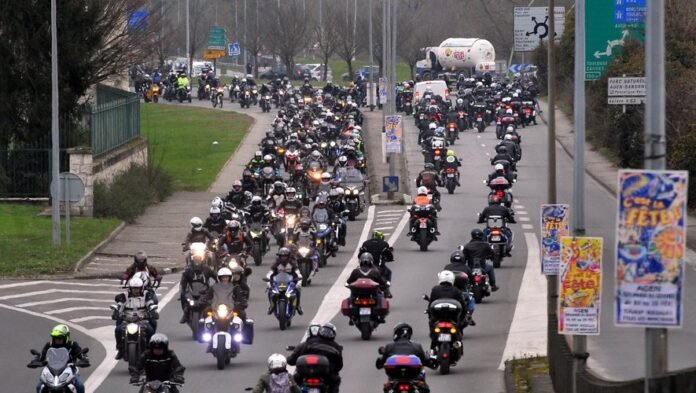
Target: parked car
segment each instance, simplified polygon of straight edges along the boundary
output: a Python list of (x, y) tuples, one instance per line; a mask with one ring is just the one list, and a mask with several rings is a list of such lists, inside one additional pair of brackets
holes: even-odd
[[(323, 80), (323, 76), (324, 66), (321, 64), (305, 64), (310, 68), (311, 76), (311, 80), (318, 81), (319, 81)], [(328, 67), (327, 74), (327, 81), (332, 81), (333, 79), (332, 70)]]
[(305, 78), (311, 78), (311, 71), (309, 67), (305, 65), (300, 64), (296, 64), (292, 75), (288, 75), (286, 71), (286, 67), (282, 64), (275, 67), (260, 74), (260, 78), (265, 79), (273, 79), (282, 78), (287, 76), (291, 79), (297, 80), (301, 80)]
[[(366, 79), (370, 79), (370, 66), (362, 66), (359, 70), (354, 72), (353, 78), (349, 78), (348, 72), (341, 75), (341, 79), (344, 81), (354, 80), (361, 76)], [(376, 65), (372, 67), (373, 78), (376, 80), (379, 76), (380, 72), (379, 70), (379, 66)]]

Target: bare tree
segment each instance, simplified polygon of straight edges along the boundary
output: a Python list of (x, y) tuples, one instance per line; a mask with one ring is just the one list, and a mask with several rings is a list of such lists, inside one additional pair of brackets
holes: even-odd
[(259, 66), (258, 61), (258, 57), (263, 47), (264, 36), (260, 26), (260, 12), (268, 7), (272, 7), (277, 4), (273, 1), (269, 1), (265, 2), (264, 6), (260, 11), (259, 6), (261, 0), (257, 0), (252, 3), (254, 7), (248, 7), (246, 14), (246, 21), (243, 22), (246, 30), (244, 33), (240, 33), (240, 42), (247, 52), (253, 59), (254, 71), (254, 77), (258, 79), (258, 70)]
[(167, 19), (165, 15), (170, 14), (173, 9), (173, 3), (167, 3), (166, 0), (152, 1), (152, 8), (151, 12), (157, 16), (150, 23), (149, 29), (152, 33), (153, 50), (157, 57), (157, 62), (160, 69), (164, 66), (164, 62), (166, 57), (176, 52), (177, 44), (176, 39), (180, 32), (180, 26)]
[[(209, 16), (213, 3), (211, 0), (195, 0), (190, 2), (189, 16), (190, 22), (189, 30), (190, 36), (190, 42), (189, 53), (187, 54), (190, 68), (192, 70), (192, 64), (194, 56), (204, 45), (206, 41), (209, 28), (212, 22)], [(185, 32), (185, 24), (183, 28)]]
[(310, 30), (309, 23), (307, 23), (305, 14), (301, 0), (284, 0), (265, 8), (270, 14), (266, 39), (275, 52), (279, 54), (287, 69), (288, 74), (292, 73), (294, 66), (294, 60), (297, 55), (306, 45), (308, 33)]
[(328, 59), (334, 54), (338, 48), (341, 40), (340, 34), (337, 28), (340, 18), (336, 12), (328, 12), (324, 21), (323, 22), (324, 26), (317, 24), (314, 31), (316, 38), (318, 47), (321, 53), (323, 66), (322, 80), (327, 81), (328, 65)]
[(345, 8), (341, 6), (332, 7), (330, 12), (335, 14), (336, 21), (335, 25), (339, 38), (336, 52), (339, 57), (345, 61), (348, 67), (348, 73), (350, 78), (353, 79), (353, 61), (358, 52), (358, 48), (356, 44), (356, 26), (354, 26), (354, 11), (349, 9), (352, 2), (349, 0), (345, 0)]

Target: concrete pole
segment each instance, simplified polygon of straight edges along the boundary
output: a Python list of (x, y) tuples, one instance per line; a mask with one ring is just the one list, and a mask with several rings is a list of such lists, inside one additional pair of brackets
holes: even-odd
[(190, 53), (190, 13), (189, 0), (186, 0), (186, 45), (187, 67), (187, 73), (189, 78), (191, 78), (192, 66), (192, 60), (193, 54)]
[[(574, 211), (572, 215), (574, 223), (574, 235), (579, 236), (585, 233), (584, 216), (584, 161), (586, 108), (585, 95), (585, 53), (586, 49), (585, 20), (585, 0), (576, 0), (575, 18), (576, 22), (575, 27), (576, 31), (575, 40), (574, 105), (575, 143), (573, 203)], [(572, 344), (573, 355), (572, 392), (577, 393), (577, 387), (579, 376), (585, 368), (587, 348), (587, 337), (582, 335), (573, 335)]]
[[(248, 27), (247, 18), (247, 0), (244, 0), (243, 12), (244, 28), (244, 34), (243, 38), (244, 44), (243, 46), (244, 50), (244, 57), (243, 55), (244, 62), (243, 67), (244, 65), (244, 73), (246, 76), (246, 66), (248, 62), (247, 40), (247, 25)], [(290, 70), (287, 71), (290, 72)]]
[[(383, 105), (383, 109), (385, 118), (393, 113), (391, 109), (392, 101), (393, 101), (391, 83), (392, 78), (391, 73), (391, 59), (392, 34), (391, 30), (393, 27), (391, 24), (392, 0), (385, 0), (382, 2), (384, 9), (383, 13), (384, 35), (385, 42), (384, 47), (384, 56), (383, 61), (384, 67), (383, 72), (383, 76), (386, 80), (385, 84), (387, 92), (387, 103)], [(394, 176), (395, 172), (394, 153), (388, 153), (387, 159), (389, 176)], [(387, 192), (387, 199), (392, 200), (394, 196), (393, 192)]]
[(56, 0), (51, 0), (51, 74), (51, 96), (52, 100), (51, 133), (52, 139), (51, 162), (51, 174), (52, 182), (54, 186), (52, 190), (52, 240), (54, 245), (60, 245), (61, 241), (60, 216), (60, 203), (61, 187), (60, 176), (59, 125), (59, 107), (58, 84), (58, 71), (57, 30), (57, 9)]
[[(666, 168), (665, 89), (665, 83), (664, 60), (665, 56), (664, 5), (664, 0), (652, 0), (647, 2), (645, 43), (646, 53), (646, 73), (645, 138), (644, 165), (646, 169), (660, 170)], [(645, 393), (661, 391), (655, 383), (655, 379), (668, 371), (668, 333), (666, 328), (645, 328), (645, 362), (646, 368)]]
[(373, 1), (369, 0), (368, 10), (369, 26), (369, 60), (370, 68), (369, 77), (368, 100), (368, 104), (371, 110), (375, 109), (374, 108), (374, 85), (373, 68), (374, 64), (373, 53), (373, 18), (372, 14), (373, 10)]
[[(547, 177), (547, 199), (549, 204), (553, 204), (557, 203), (556, 168), (555, 131), (555, 47), (554, 38), (555, 34), (554, 23), (554, 0), (549, 0), (549, 29), (548, 52), (547, 67), (548, 73), (547, 77), (548, 103), (547, 125), (548, 129), (547, 134), (548, 168)], [(556, 315), (558, 292), (558, 275), (547, 275), (547, 314), (552, 315)], [(551, 352), (549, 351), (547, 347), (547, 353)]]

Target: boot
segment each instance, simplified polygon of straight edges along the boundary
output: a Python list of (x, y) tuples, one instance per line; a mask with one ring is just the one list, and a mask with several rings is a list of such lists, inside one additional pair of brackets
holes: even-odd
[(471, 326), (476, 326), (476, 322), (473, 319), (471, 314), (467, 314), (465, 318), (466, 323)]
[(117, 354), (115, 356), (115, 360), (119, 360), (123, 358), (123, 352), (121, 348), (119, 347), (117, 347)]
[(267, 311), (267, 315), (271, 315), (272, 314), (274, 309), (274, 305), (272, 304), (270, 304), (268, 309)]
[(299, 305), (298, 304), (296, 310), (299, 315), (303, 315), (304, 313), (302, 307)]
[(189, 322), (189, 315), (187, 311), (184, 311), (182, 316), (179, 322), (181, 324), (185, 324)]
[(500, 288), (494, 283), (489, 284), (491, 285), (491, 290), (494, 292), (498, 290)]
[(393, 296), (391, 292), (389, 287), (387, 287), (384, 292), (386, 298), (392, 298)]

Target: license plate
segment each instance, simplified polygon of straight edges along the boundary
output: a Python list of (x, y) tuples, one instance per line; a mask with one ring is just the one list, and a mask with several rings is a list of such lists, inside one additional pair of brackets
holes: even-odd
[(360, 308), (359, 314), (362, 315), (371, 315), (371, 308)]
[(448, 176), (446, 177), (450, 178), (454, 177), (454, 174), (451, 173), (446, 175)]
[(439, 336), (438, 340), (442, 342), (450, 342), (451, 340), (451, 334), (439, 334)]
[(481, 119), (480, 117), (476, 119), (478, 123), (479, 122), (482, 121), (482, 117)]
[(320, 389), (318, 388), (309, 388), (308, 393), (320, 393)]
[(500, 241), (501, 239), (501, 237), (499, 236), (492, 236), (491, 239), (491, 241)]
[(435, 155), (434, 158), (434, 160), (440, 160), (440, 156), (439, 155)]
[(427, 228), (427, 223), (425, 222), (421, 222), (420, 224), (420, 228)]

